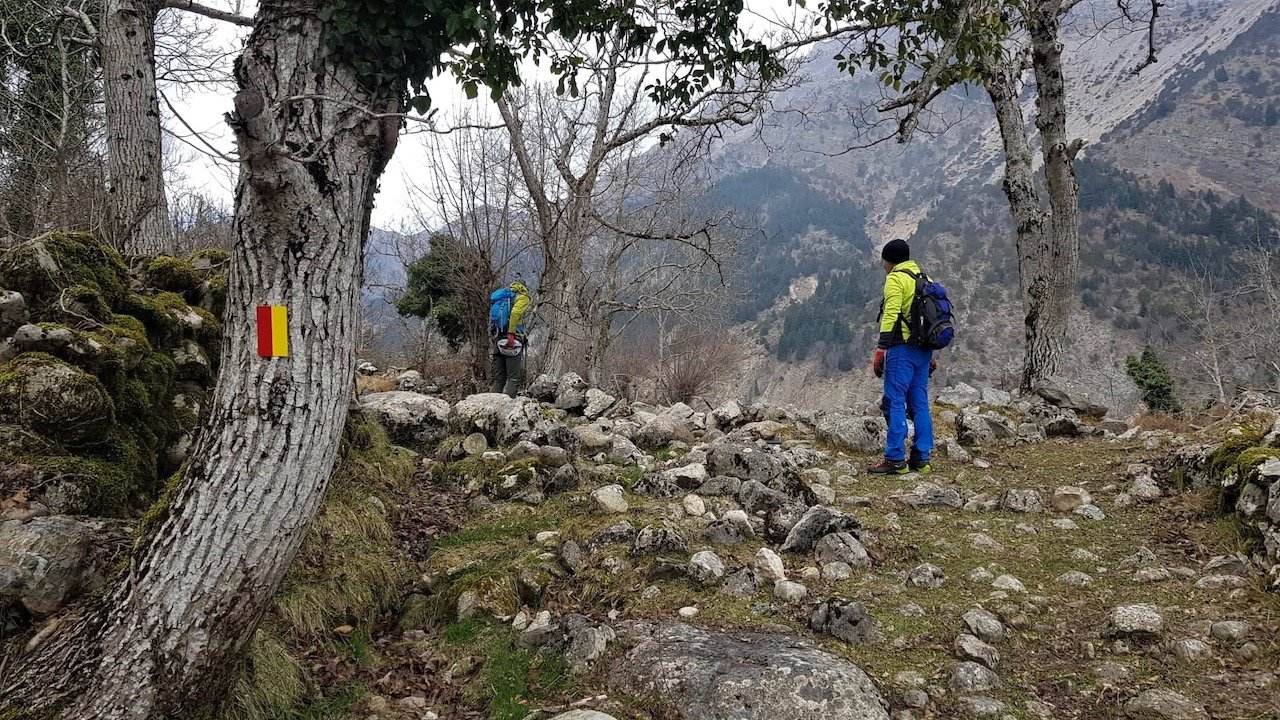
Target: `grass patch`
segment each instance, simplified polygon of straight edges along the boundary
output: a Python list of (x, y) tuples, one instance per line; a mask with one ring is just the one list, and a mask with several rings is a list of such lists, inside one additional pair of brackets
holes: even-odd
[(475, 618), (467, 618), (454, 623), (448, 626), (443, 633), (443, 638), (446, 643), (453, 644), (469, 643), (477, 637), (486, 625), (482, 620)]

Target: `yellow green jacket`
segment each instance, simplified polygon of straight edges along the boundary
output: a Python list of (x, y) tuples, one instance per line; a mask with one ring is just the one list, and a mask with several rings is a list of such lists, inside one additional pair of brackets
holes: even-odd
[(878, 348), (887, 348), (891, 346), (905, 343), (910, 337), (908, 325), (909, 316), (915, 294), (916, 280), (904, 270), (918, 275), (923, 273), (915, 261), (908, 260), (896, 265), (891, 272), (886, 275), (881, 306)]
[(531, 302), (526, 286), (519, 282), (513, 282), (510, 287), (516, 295), (512, 302), (507, 332), (523, 336), (527, 333), (522, 325), (522, 322), (529, 309)]

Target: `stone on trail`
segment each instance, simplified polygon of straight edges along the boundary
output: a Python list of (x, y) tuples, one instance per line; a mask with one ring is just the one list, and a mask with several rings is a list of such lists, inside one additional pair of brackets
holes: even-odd
[(599, 512), (610, 514), (614, 514), (627, 512), (629, 506), (625, 497), (623, 488), (615, 483), (597, 489), (591, 492), (590, 496)]
[(1087, 504), (1078, 507), (1074, 509), (1073, 513), (1087, 520), (1093, 521), (1097, 521), (1106, 519), (1106, 515), (1097, 505)]
[(911, 571), (907, 577), (906, 583), (911, 586), (928, 589), (935, 589), (939, 588), (943, 585), (945, 578), (945, 574), (942, 569), (934, 565), (926, 563), (918, 566)]
[(851, 567), (865, 567), (870, 565), (871, 561), (866, 549), (860, 541), (849, 532), (840, 532), (824, 536), (817, 544), (815, 548), (815, 556), (819, 564), (825, 565), (831, 563), (842, 562)]
[(1195, 582), (1195, 587), (1199, 589), (1208, 589), (1212, 590), (1221, 589), (1233, 589), (1242, 588), (1248, 585), (1248, 582), (1243, 578), (1233, 575), (1210, 575), (1201, 578)]
[(1178, 693), (1163, 689), (1151, 689), (1143, 692), (1124, 706), (1127, 717), (1137, 720), (1209, 720), (1209, 716), (1203, 706)]
[(682, 507), (685, 513), (693, 517), (699, 517), (705, 514), (706, 510), (704, 501), (697, 494), (688, 494), (682, 500)]
[(1002, 496), (1000, 502), (1000, 508), (1014, 512), (1025, 513), (1032, 513), (1041, 511), (1044, 507), (1042, 496), (1038, 490), (1032, 489), (1008, 489)]
[(394, 441), (407, 444), (416, 443), (428, 444), (442, 441), (447, 434), (452, 409), (448, 402), (440, 398), (407, 391), (389, 391), (378, 393), (371, 393), (360, 396), (359, 403), (362, 410), (370, 414), (383, 426)]
[(830, 534), (857, 530), (860, 526), (859, 521), (851, 515), (822, 505), (817, 505), (805, 512), (787, 535), (780, 549), (785, 552), (808, 553), (824, 537)]
[(847, 661), (815, 648), (811, 643), (795, 636), (745, 632), (720, 633), (678, 624), (638, 624), (624, 631), (636, 646), (614, 665), (609, 675), (609, 690), (635, 696), (658, 696), (680, 709), (681, 720), (775, 720), (809, 718), (828, 720), (889, 720), (888, 705), (866, 673)]
[(1163, 630), (1163, 616), (1158, 607), (1151, 604), (1135, 604), (1115, 607), (1111, 612), (1107, 630), (1109, 636), (1126, 637), (1142, 640), (1154, 640), (1159, 638)]
[(958, 662), (950, 676), (949, 685), (953, 690), (962, 695), (967, 695), (990, 690), (1000, 685), (1000, 679), (993, 671), (979, 663), (971, 661)]
[(1241, 621), (1222, 621), (1213, 623), (1210, 629), (1210, 634), (1215, 640), (1230, 642), (1238, 642), (1243, 640), (1248, 637), (1251, 631), (1251, 627), (1248, 623)]
[(754, 558), (753, 565), (757, 576), (769, 582), (785, 579), (785, 568), (782, 560), (779, 555), (769, 548), (760, 548)]
[(1070, 571), (1057, 577), (1055, 582), (1071, 587), (1082, 588), (1092, 585), (1094, 579), (1089, 575), (1079, 571)]
[(482, 433), (472, 433), (465, 438), (462, 443), (463, 451), (469, 456), (474, 456), (483, 454), (489, 449), (487, 437)]
[(719, 582), (725, 576), (725, 566), (718, 556), (713, 552), (704, 550), (694, 554), (690, 560), (688, 574), (694, 581), (703, 586), (710, 586)]
[(1208, 658), (1212, 656), (1212, 649), (1208, 644), (1201, 640), (1197, 639), (1185, 639), (1175, 643), (1172, 650), (1175, 657), (1184, 662), (1189, 663), (1194, 663)]
[(817, 605), (809, 620), (809, 628), (815, 632), (823, 633), (854, 645), (869, 645), (883, 641), (884, 637), (863, 605), (859, 603), (837, 598), (833, 598)]
[(808, 589), (803, 584), (783, 579), (775, 581), (774, 586), (774, 593), (775, 597), (789, 604), (793, 604), (798, 603), (808, 595)]
[(996, 717), (1002, 714), (1006, 704), (993, 698), (978, 696), (961, 698), (959, 702), (962, 711), (966, 717), (982, 718), (987, 717)]
[(996, 616), (983, 608), (972, 608), (963, 614), (963, 622), (971, 634), (988, 643), (996, 643), (1002, 641), (1005, 636), (1005, 627)]
[(646, 526), (637, 533), (632, 548), (632, 555), (638, 556), (648, 554), (671, 553), (688, 553), (688, 544), (684, 537), (677, 531), (671, 528), (664, 527)]
[(1066, 486), (1055, 489), (1050, 503), (1057, 512), (1067, 512), (1084, 505), (1092, 504), (1092, 496), (1083, 488), (1075, 486)]
[(821, 577), (826, 580), (833, 581), (839, 581), (851, 578), (853, 574), (853, 569), (847, 563), (841, 562), (832, 562), (824, 565), (821, 569)]
[(1026, 589), (1022, 582), (1010, 575), (1005, 574), (996, 578), (992, 584), (993, 589), (1009, 592), (1025, 593)]
[(974, 636), (969, 634), (960, 634), (954, 642), (955, 653), (960, 659), (976, 661), (994, 671), (998, 669), (1000, 657), (997, 649)]
[(759, 591), (760, 578), (752, 568), (742, 568), (728, 575), (720, 591), (724, 594), (740, 598), (747, 598), (754, 597)]
[(909, 493), (900, 493), (891, 495), (892, 498), (904, 504), (914, 507), (948, 507), (958, 509), (964, 506), (964, 502), (958, 491), (953, 488), (944, 488), (932, 483), (920, 483)]

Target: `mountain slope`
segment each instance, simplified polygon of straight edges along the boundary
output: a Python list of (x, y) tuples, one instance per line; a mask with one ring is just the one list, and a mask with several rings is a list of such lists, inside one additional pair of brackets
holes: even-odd
[[(1233, 249), (1247, 240), (1265, 241), (1276, 232), (1274, 179), (1280, 135), (1274, 104), (1279, 73), (1264, 61), (1280, 53), (1280, 1), (1170, 2), (1159, 19), (1160, 62), (1135, 76), (1133, 71), (1145, 50), (1145, 36), (1100, 23), (1115, 7), (1105, 2), (1081, 3), (1066, 34), (1072, 132), (1090, 141), (1080, 165), (1082, 220), (1081, 308), (1073, 322), (1066, 378), (1119, 406), (1131, 399), (1133, 389), (1123, 371), (1124, 355), (1138, 351), (1172, 310), (1164, 288), (1172, 273), (1213, 266), (1220, 276)], [(872, 321), (880, 281), (873, 249), (892, 236), (908, 236), (926, 267), (947, 281), (963, 314), (959, 346), (944, 355), (943, 382), (960, 379), (996, 383), (1013, 379), (1021, 357), (1022, 328), (1011, 222), (998, 182), (1003, 172), (989, 102), (980, 90), (959, 87), (940, 98), (920, 137), (905, 145), (888, 143), (848, 150), (893, 129), (868, 123), (865, 109), (883, 95), (874, 81), (840, 75), (830, 62), (815, 60), (804, 70), (813, 80), (785, 93), (764, 123), (762, 143), (745, 133), (730, 139), (715, 158), (724, 185), (772, 187), (762, 180), (789, 168), (807, 185), (814, 205), (854, 207), (866, 215), (865, 241), (855, 232), (836, 233), (840, 257), (832, 262), (832, 247), (817, 248), (811, 228), (774, 237), (770, 254), (796, 258), (794, 278), (779, 270), (754, 278), (752, 307), (772, 307), (756, 318), (762, 351), (744, 386), (772, 401), (791, 401), (797, 392), (836, 405), (875, 397), (876, 383), (860, 369), (872, 343)], [(769, 214), (778, 195), (725, 193), (743, 208)], [(798, 302), (787, 295), (801, 279), (812, 289), (810, 298)], [(823, 258), (818, 272), (799, 269), (810, 253)], [(796, 197), (794, 182), (784, 194)]]

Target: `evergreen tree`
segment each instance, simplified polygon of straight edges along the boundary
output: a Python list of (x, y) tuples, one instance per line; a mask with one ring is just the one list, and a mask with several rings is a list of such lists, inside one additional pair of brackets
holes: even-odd
[(429, 253), (408, 265), (405, 292), (394, 304), (401, 315), (434, 320), (452, 350), (457, 350), (472, 337), (477, 319), (488, 309), (483, 306), (483, 298), (488, 292), (487, 286), (481, 285), (479, 294), (470, 286), (472, 282), (484, 282), (493, 271), (481, 272), (487, 265), (475, 250), (464, 245), (449, 236), (438, 235), (431, 238)]
[(1144, 401), (1150, 411), (1176, 413), (1181, 411), (1180, 404), (1174, 395), (1174, 382), (1167, 368), (1151, 347), (1147, 346), (1140, 357), (1129, 356), (1126, 361), (1126, 371), (1139, 387)]

